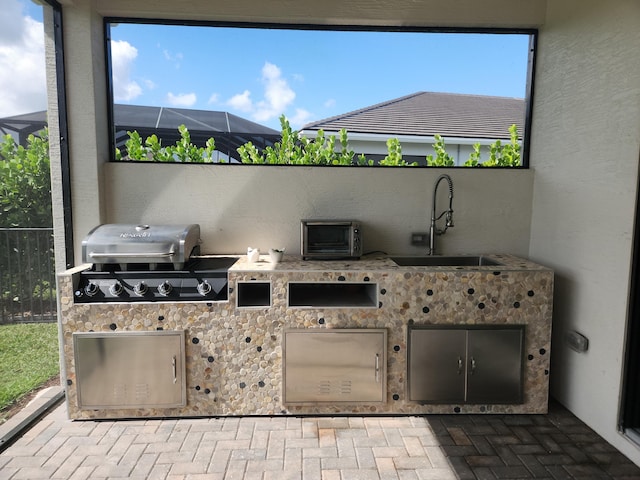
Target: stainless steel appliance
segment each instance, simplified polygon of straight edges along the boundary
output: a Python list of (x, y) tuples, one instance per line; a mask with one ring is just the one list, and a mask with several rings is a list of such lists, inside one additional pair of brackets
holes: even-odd
[(78, 398), (78, 406), (83, 409), (154, 408), (180, 407), (186, 405), (185, 352), (185, 335), (183, 331), (152, 331), (148, 332), (77, 332), (73, 334)]
[(518, 404), (523, 402), (523, 369), (524, 325), (476, 326), (458, 326), (424, 325), (410, 327), (408, 331), (408, 400), (422, 403), (491, 404)]
[(291, 329), (285, 331), (283, 349), (283, 400), (285, 404), (360, 403), (384, 403), (386, 399), (386, 359), (387, 329)]
[(191, 255), (199, 253), (200, 235), (200, 228), (198, 224), (182, 225), (156, 225), (102, 224), (91, 230), (82, 242), (82, 256), (84, 262), (100, 265), (118, 264), (122, 266), (141, 264), (159, 264), (172, 263), (176, 270), (181, 268)]
[(229, 267), (238, 260), (233, 257), (198, 256), (200, 249), (200, 228), (198, 224), (182, 225), (145, 225), (107, 224), (94, 228), (82, 242), (83, 260), (93, 266), (79, 275), (78, 285), (74, 287), (76, 303), (180, 301), (221, 301), (228, 299), (228, 285), (227, 274)]
[(301, 220), (301, 254), (304, 259), (328, 260), (333, 259), (359, 259), (362, 254), (362, 237), (360, 223), (354, 220)]

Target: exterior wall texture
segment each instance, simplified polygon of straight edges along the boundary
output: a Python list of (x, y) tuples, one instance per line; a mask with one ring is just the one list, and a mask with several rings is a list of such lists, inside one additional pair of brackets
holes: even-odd
[[(634, 0), (607, 2), (566, 0), (549, 2), (547, 21), (540, 31), (535, 96), (531, 163), (535, 169), (533, 212), (530, 257), (554, 268), (556, 275), (552, 369), (552, 394), (592, 428), (639, 464), (640, 450), (616, 431), (623, 361), (640, 140), (640, 65), (636, 53), (640, 47), (640, 4)], [(584, 354), (574, 353), (564, 342), (564, 334), (575, 329), (590, 338), (590, 349)]]

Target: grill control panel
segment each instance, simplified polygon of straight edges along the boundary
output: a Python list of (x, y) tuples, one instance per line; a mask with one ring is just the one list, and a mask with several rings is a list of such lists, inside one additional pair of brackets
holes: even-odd
[(94, 275), (81, 278), (75, 292), (75, 303), (167, 301), (222, 301), (228, 299), (228, 287), (227, 276), (211, 276), (176, 278), (166, 278), (162, 277), (154, 278), (124, 278), (120, 275), (110, 274), (107, 278)]

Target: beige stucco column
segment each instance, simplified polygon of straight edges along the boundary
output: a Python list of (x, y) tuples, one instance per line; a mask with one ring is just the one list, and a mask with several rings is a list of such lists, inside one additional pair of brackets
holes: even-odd
[[(105, 216), (105, 208), (103, 200), (104, 190), (102, 170), (109, 157), (105, 49), (102, 17), (93, 10), (91, 2), (77, 2), (67, 6), (63, 5), (63, 33), (68, 121), (68, 144), (70, 161), (71, 202), (74, 240), (77, 245), (91, 228), (102, 222)], [(64, 252), (64, 222), (70, 220), (63, 217), (60, 160), (60, 146), (57, 119), (58, 106), (55, 71), (56, 58), (53, 42), (51, 38), (52, 22), (47, 19), (47, 78), (49, 119), (52, 141), (51, 146), (54, 213), (54, 227), (56, 235), (56, 252)], [(58, 271), (64, 267), (64, 256), (60, 253), (56, 267)], [(76, 244), (76, 258), (68, 260), (80, 264), (79, 251)]]

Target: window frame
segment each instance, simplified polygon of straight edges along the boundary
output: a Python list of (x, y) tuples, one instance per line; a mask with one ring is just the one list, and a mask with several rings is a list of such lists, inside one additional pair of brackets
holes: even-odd
[[(111, 38), (110, 25), (116, 23), (179, 26), (234, 28), (275, 29), (329, 31), (378, 32), (441, 33), (482, 34), (520, 34), (529, 36), (529, 43), (527, 63), (528, 67), (525, 84), (525, 108), (524, 129), (522, 133), (521, 152), (521, 165), (516, 167), (489, 167), (500, 169), (529, 169), (531, 136), (538, 30), (534, 28), (506, 28), (438, 27), (408, 26), (338, 25), (259, 22), (224, 21), (178, 20), (169, 19), (108, 16), (103, 18), (107, 93), (109, 131), (110, 161), (115, 163), (116, 140), (114, 118), (114, 100), (110, 42)], [(443, 167), (418, 166), (417, 168), (460, 168), (459, 166)], [(304, 165), (307, 166), (332, 167), (328, 165)], [(368, 168), (379, 168), (379, 164)], [(294, 167), (298, 165), (284, 165)], [(224, 165), (236, 165), (230, 163)]]

